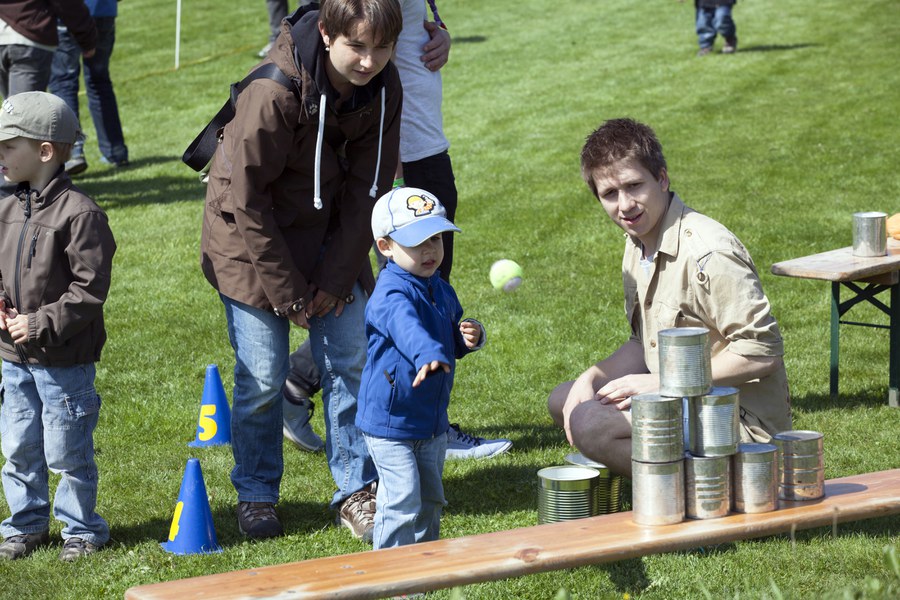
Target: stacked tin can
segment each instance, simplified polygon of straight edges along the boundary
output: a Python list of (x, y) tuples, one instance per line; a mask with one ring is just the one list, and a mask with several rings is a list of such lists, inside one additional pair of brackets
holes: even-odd
[(634, 521), (651, 525), (677, 523), (686, 517), (703, 519), (724, 516), (730, 511), (732, 494), (731, 457), (735, 452), (739, 438), (739, 417), (738, 390), (734, 388), (716, 388), (712, 386), (709, 332), (706, 328), (686, 327), (659, 331), (659, 361), (660, 393), (637, 395), (632, 398), (632, 464)]

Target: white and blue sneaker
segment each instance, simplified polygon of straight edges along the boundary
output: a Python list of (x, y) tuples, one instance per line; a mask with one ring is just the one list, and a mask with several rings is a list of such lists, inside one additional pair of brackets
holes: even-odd
[(283, 391), (283, 436), (301, 449), (310, 452), (318, 452), (324, 450), (324, 443), (320, 436), (310, 427), (310, 421), (313, 415), (314, 405), (305, 391), (288, 380), (285, 384)]
[(447, 431), (448, 439), (447, 448), (445, 456), (446, 460), (476, 458), (491, 458), (507, 452), (513, 445), (512, 441), (504, 438), (488, 439), (470, 435), (460, 430), (459, 424), (451, 424)]

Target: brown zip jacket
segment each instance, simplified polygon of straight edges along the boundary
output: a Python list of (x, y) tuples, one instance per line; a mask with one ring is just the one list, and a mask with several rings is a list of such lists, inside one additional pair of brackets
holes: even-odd
[[(300, 100), (287, 88), (269, 79), (254, 80), (238, 97), (234, 119), (225, 126), (210, 167), (201, 241), (201, 267), (210, 284), (226, 297), (261, 309), (285, 311), (298, 300), (310, 301), (317, 288), (346, 299), (358, 279), (370, 291), (374, 284), (368, 253), (372, 245), (371, 212), (377, 198), (390, 189), (398, 159), (402, 89), (396, 68), (390, 62), (368, 85), (354, 89), (354, 96), (344, 100), (340, 112), (333, 109), (337, 96), (325, 74), (324, 46), (317, 28), (318, 12), (300, 12), (283, 24), (283, 30), (266, 60), (272, 61), (299, 86)], [(324, 127), (319, 130), (319, 113), (325, 111)], [(317, 181), (321, 208), (316, 207)]]
[(112, 261), (116, 246), (106, 215), (86, 194), (73, 185), (68, 175), (62, 169), (41, 192), (21, 191), (0, 200), (0, 294), (7, 306), (29, 315), (27, 343), (16, 345), (7, 331), (0, 331), (0, 358), (20, 364), (25, 362), (56, 367), (98, 362), (106, 337), (103, 315), (103, 305), (109, 292)]

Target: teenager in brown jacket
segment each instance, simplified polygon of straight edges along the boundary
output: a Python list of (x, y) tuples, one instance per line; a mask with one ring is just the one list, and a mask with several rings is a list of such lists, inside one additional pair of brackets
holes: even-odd
[(211, 164), (201, 244), (203, 272), (224, 302), (229, 335), (236, 357), (232, 418), (233, 482), (238, 494), (238, 520), (241, 531), (254, 539), (283, 534), (275, 510), (283, 468), (282, 445), (282, 387), (288, 372), (290, 323), (309, 329), (315, 361), (323, 376), (323, 393), (327, 430), (326, 453), (337, 488), (331, 502), (342, 522), (362, 538), (375, 507), (371, 488), (377, 475), (361, 434), (355, 426), (356, 398), (367, 345), (363, 325), (365, 301), (374, 284), (368, 254), (373, 241), (369, 222), (375, 200), (390, 188), (397, 164), (402, 92), (397, 70), (389, 61), (403, 21), (397, 0), (324, 0), (319, 11), (315, 4), (299, 10), (287, 20), (268, 58), (293, 80), (297, 93), (268, 78), (256, 79), (238, 96), (235, 117), (226, 127)]

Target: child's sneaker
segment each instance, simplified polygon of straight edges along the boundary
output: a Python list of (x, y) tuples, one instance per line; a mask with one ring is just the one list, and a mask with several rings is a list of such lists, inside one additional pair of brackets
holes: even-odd
[(504, 438), (492, 439), (487, 439), (475, 436), (462, 432), (458, 424), (451, 424), (447, 432), (448, 440), (445, 458), (449, 460), (471, 458), (491, 458), (506, 452), (513, 446), (512, 441)]
[(63, 548), (59, 555), (59, 560), (65, 562), (72, 562), (84, 556), (97, 552), (101, 547), (77, 537), (70, 537), (64, 541)]
[(338, 515), (338, 519), (341, 525), (349, 529), (355, 537), (367, 543), (372, 543), (376, 507), (375, 484), (370, 485), (354, 493), (341, 504)]
[(49, 531), (30, 534), (19, 534), (8, 537), (0, 544), (0, 560), (13, 560), (25, 557), (41, 546), (49, 543)]

